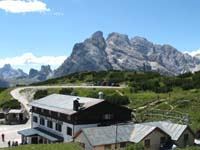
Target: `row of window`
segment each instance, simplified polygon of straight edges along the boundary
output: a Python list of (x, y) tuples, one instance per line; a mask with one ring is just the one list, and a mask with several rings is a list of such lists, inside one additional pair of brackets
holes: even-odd
[[(51, 117), (52, 114), (52, 111), (48, 110), (45, 111), (48, 111), (48, 113)], [(57, 112), (57, 117), (60, 118), (61, 114), (62, 113)], [(37, 107), (33, 107), (34, 111), (37, 111)], [(43, 114), (45, 110), (44, 109), (41, 109), (41, 111)]]
[[(56, 131), (62, 132), (62, 125), (60, 123), (56, 123), (55, 128)], [(47, 127), (53, 129), (53, 122), (51, 120), (47, 120)], [(68, 127), (67, 127), (66, 131), (68, 132), (66, 134), (70, 136), (72, 136), (72, 128)], [(41, 117), (39, 123), (41, 124), (39, 125), (45, 126), (45, 119)], [(38, 117), (37, 116), (33, 116), (33, 122), (38, 123)]]
[[(114, 115), (112, 114), (104, 114), (103, 117), (104, 120), (112, 120), (114, 117)], [(52, 114), (52, 111), (48, 110), (45, 111), (48, 111), (48, 113), (51, 117)], [(60, 118), (61, 115), (58, 111), (57, 113), (57, 117)], [(66, 117), (68, 118), (66, 119), (71, 120), (71, 117), (69, 116)], [(43, 114), (45, 110), (44, 109), (41, 109), (41, 111)], [(37, 111), (37, 107), (33, 107), (34, 110)]]

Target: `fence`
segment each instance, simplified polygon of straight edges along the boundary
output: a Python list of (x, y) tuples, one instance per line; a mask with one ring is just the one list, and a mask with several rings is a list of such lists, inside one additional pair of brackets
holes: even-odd
[(152, 118), (157, 117), (157, 118), (172, 120), (178, 123), (185, 124), (187, 124), (188, 125), (190, 120), (189, 117), (189, 115), (188, 114), (184, 114), (179, 112), (171, 112), (163, 110), (155, 109), (157, 110), (150, 110), (146, 112), (145, 112), (143, 117), (146, 118)]

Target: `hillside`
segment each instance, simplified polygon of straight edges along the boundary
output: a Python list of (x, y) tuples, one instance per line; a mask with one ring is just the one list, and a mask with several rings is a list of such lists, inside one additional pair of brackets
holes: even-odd
[(32, 84), (33, 85), (54, 85), (75, 84), (82, 84), (82, 83), (95, 85), (104, 84), (103, 82), (108, 85), (112, 83), (116, 83), (125, 84), (137, 91), (140, 90), (146, 91), (147, 90), (153, 91), (159, 93), (172, 91), (171, 90), (176, 87), (181, 88), (185, 90), (196, 88), (200, 88), (200, 72), (191, 73), (187, 73), (177, 76), (173, 76), (169, 77), (169, 76), (160, 75), (159, 73), (153, 72), (146, 72), (124, 71), (120, 71), (112, 70), (110, 71), (103, 71), (95, 72), (97, 71), (75, 73), (67, 76), (48, 80), (43, 82)]

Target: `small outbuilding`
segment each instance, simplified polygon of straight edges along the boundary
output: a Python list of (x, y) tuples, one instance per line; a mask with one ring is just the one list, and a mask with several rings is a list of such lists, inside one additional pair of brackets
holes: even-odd
[(26, 122), (28, 118), (27, 119), (27, 114), (25, 110), (21, 109), (11, 109), (6, 113), (5, 114), (5, 120), (7, 124), (21, 124)]

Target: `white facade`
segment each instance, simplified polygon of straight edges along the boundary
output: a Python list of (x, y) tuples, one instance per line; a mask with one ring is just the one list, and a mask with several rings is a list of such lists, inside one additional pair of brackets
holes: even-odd
[[(32, 128), (40, 127), (41, 128), (45, 130), (55, 134), (59, 136), (63, 137), (64, 141), (65, 142), (69, 142), (73, 141), (73, 136), (77, 134), (82, 128), (93, 127), (97, 127), (98, 124), (90, 124), (78, 125), (74, 125), (66, 122), (62, 122), (49, 117), (44, 116), (34, 113), (32, 115)], [(56, 128), (56, 123), (62, 124), (61, 125), (61, 129), (62, 129), (61, 131), (57, 131)], [(40, 124), (40, 118), (44, 118), (45, 122), (45, 124), (43, 125)], [(48, 125), (48, 120), (52, 121), (52, 128), (49, 128)], [(71, 135), (69, 135), (67, 131), (69, 128), (71, 131)], [(35, 122), (33, 118), (36, 117), (37, 117), (37, 122)]]

